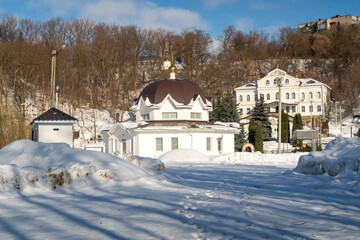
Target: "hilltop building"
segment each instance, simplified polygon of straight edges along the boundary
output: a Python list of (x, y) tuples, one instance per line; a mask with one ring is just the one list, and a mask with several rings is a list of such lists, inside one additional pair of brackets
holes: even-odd
[(302, 24), (298, 24), (298, 29), (299, 29), (305, 32), (314, 32), (322, 30), (329, 30), (332, 26), (341, 25), (347, 25), (360, 24), (360, 20), (358, 16), (348, 15), (345, 16), (337, 15), (330, 18), (324, 19), (319, 19), (316, 21), (309, 22)]
[[(271, 117), (276, 118), (279, 110), (279, 79), (281, 84), (281, 89), (282, 109), (292, 117), (297, 113), (301, 114), (304, 121), (311, 127), (320, 126), (321, 122), (325, 121), (328, 115), (330, 104), (330, 87), (323, 83), (311, 78), (302, 78), (294, 77), (279, 68), (276, 68), (263, 77), (258, 79), (258, 80), (234, 89), (240, 115), (242, 119), (251, 117), (256, 103), (262, 98), (264, 99), (265, 109)], [(272, 125), (273, 130), (277, 130), (277, 121), (272, 121)]]
[[(158, 157), (168, 151), (176, 149), (194, 149), (206, 155), (215, 155), (234, 152), (234, 134), (239, 133), (239, 129), (234, 126), (238, 124), (227, 124), (223, 123), (213, 124), (209, 123), (209, 112), (212, 111), (212, 104), (197, 84), (189, 80), (176, 78), (175, 72), (176, 68), (173, 63), (169, 68), (171, 76), (167, 79), (155, 81), (144, 88), (141, 92), (139, 97), (131, 108), (131, 111), (135, 118), (131, 121), (117, 123), (101, 129), (101, 132), (105, 146), (105, 152), (116, 155), (126, 155), (130, 154), (145, 157)], [(166, 68), (168, 60), (168, 55), (167, 53), (163, 67)]]

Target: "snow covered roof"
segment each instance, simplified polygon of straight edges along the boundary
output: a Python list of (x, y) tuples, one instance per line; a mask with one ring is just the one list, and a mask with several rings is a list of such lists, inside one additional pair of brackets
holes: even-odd
[(206, 122), (197, 121), (199, 122), (189, 121), (164, 121), (142, 122), (134, 122), (130, 121), (128, 122), (123, 122), (114, 124), (109, 128), (101, 130), (104, 131), (117, 131), (114, 129), (120, 125), (122, 127), (128, 129), (134, 129), (137, 131), (172, 131), (170, 130), (177, 131), (186, 131), (190, 129), (193, 131), (216, 131), (233, 132), (235, 133), (239, 131), (239, 123), (227, 123), (217, 122), (213, 124)]
[(33, 120), (30, 124), (31, 125), (32, 125), (36, 122), (40, 122), (59, 121), (74, 122), (79, 120), (63, 112), (58, 109), (54, 108), (50, 108), (50, 109), (40, 115)]
[(299, 81), (300, 81), (300, 85), (303, 86), (319, 86), (323, 85), (330, 89), (332, 89), (329, 86), (317, 80), (310, 78), (300, 78)]

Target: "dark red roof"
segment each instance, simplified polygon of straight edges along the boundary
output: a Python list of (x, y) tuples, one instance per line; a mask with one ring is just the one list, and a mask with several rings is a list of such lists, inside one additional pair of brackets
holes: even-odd
[(149, 101), (154, 104), (157, 104), (164, 100), (165, 97), (169, 94), (175, 100), (180, 103), (189, 104), (191, 100), (199, 96), (200, 96), (203, 102), (206, 102), (206, 98), (203, 92), (197, 84), (191, 81), (182, 79), (167, 79), (163, 80), (159, 80), (152, 83), (145, 87), (140, 94), (139, 100), (142, 96), (143, 99), (149, 98)]
[(77, 121), (77, 119), (55, 108), (50, 108), (50, 109), (43, 113), (33, 120), (30, 124), (31, 125), (36, 121)]

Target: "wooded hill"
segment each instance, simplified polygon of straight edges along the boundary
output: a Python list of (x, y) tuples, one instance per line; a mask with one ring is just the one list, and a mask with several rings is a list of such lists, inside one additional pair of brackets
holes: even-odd
[[(227, 27), (216, 41), (220, 46), (218, 50), (213, 50), (213, 40), (207, 32), (193, 28), (174, 32), (163, 29), (144, 29), (139, 26), (120, 26), (115, 24), (97, 23), (87, 19), (78, 19), (67, 21), (57, 18), (42, 22), (25, 19), (18, 19), (4, 13), (1, 17), (0, 28), (0, 139), (7, 134), (14, 136), (16, 131), (20, 132), (18, 138), (22, 138), (21, 129), (28, 124), (29, 119), (25, 118), (29, 104), (36, 104), (45, 110), (49, 101), (51, 64), (51, 52), (66, 43), (66, 48), (57, 56), (56, 83), (60, 89), (60, 103), (66, 102), (76, 107), (88, 103), (91, 107), (128, 110), (141, 89), (152, 80), (168, 77), (168, 71), (162, 71), (160, 67), (164, 57), (166, 37), (176, 63), (182, 64), (182, 69), (177, 70), (177, 77), (190, 79), (198, 83), (208, 96), (219, 96), (232, 91), (234, 85), (238, 86), (257, 79), (258, 74), (264, 75), (279, 63), (280, 68), (294, 75), (297, 71), (301, 77), (312, 77), (327, 84), (333, 89), (332, 97), (339, 101), (345, 101), (344, 106), (350, 110), (358, 105), (360, 89), (360, 30), (359, 26), (337, 26), (328, 31), (311, 33), (304, 33), (292, 28), (282, 28), (272, 37), (263, 32), (244, 33), (231, 26)], [(25, 102), (26, 98), (32, 101)]]

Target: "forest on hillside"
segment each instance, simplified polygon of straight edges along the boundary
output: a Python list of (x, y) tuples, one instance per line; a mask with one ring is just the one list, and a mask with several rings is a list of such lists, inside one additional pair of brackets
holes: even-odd
[[(212, 39), (207, 32), (194, 28), (183, 29), (175, 32), (164, 29), (145, 29), (140, 26), (129, 25), (125, 26), (105, 23), (98, 23), (88, 19), (64, 20), (60, 18), (54, 18), (44, 22), (35, 21), (28, 19), (19, 19), (7, 14), (2, 14), (0, 23), (0, 139), (8, 139), (7, 142), (21, 138), (28, 138), (29, 131), (25, 130), (31, 119), (27, 119), (27, 111), (30, 105), (40, 106), (44, 111), (48, 106), (50, 92), (51, 52), (58, 49), (65, 43), (66, 47), (57, 55), (56, 84), (59, 88), (60, 103), (68, 103), (75, 109), (83, 104), (98, 108), (128, 110), (141, 89), (151, 81), (168, 77), (168, 72), (160, 70), (164, 55), (166, 38), (175, 62), (183, 66), (177, 70), (177, 78), (190, 79), (198, 83), (207, 96), (221, 96), (232, 91), (234, 85), (238, 86), (256, 80), (258, 75), (264, 75), (279, 63), (280, 68), (291, 74), (299, 73), (300, 77), (311, 77), (327, 84), (332, 88), (332, 98), (340, 102), (350, 111), (359, 104), (360, 84), (360, 25), (336, 26), (327, 31), (307, 33), (289, 27), (279, 29), (277, 33), (271, 36), (263, 32), (252, 31), (245, 33), (229, 25), (217, 39)], [(214, 50), (214, 41), (220, 46)]]

